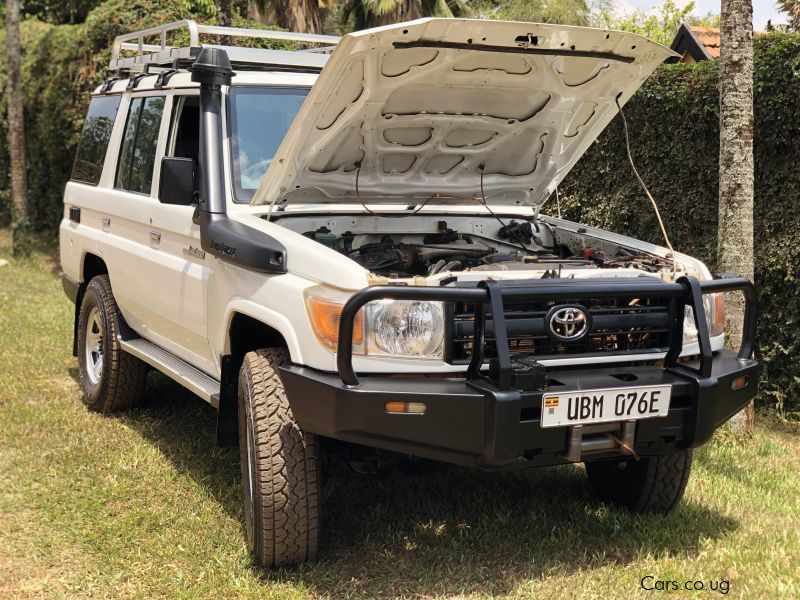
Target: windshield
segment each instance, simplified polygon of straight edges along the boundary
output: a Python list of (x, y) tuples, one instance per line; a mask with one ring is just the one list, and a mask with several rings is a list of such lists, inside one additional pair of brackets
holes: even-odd
[(233, 86), (229, 93), (232, 165), (235, 201), (239, 203), (249, 203), (253, 196), (308, 92), (308, 88), (246, 87)]

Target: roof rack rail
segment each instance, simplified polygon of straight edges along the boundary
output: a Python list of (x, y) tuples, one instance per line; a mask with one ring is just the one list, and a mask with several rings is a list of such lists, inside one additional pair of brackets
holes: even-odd
[[(252, 68), (271, 66), (320, 70), (340, 38), (333, 36), (272, 30), (236, 28), (199, 24), (192, 20), (180, 20), (171, 23), (118, 36), (114, 39), (109, 67), (112, 71), (142, 71), (146, 65), (157, 68), (171, 69), (181, 62), (193, 61), (202, 45), (225, 48), (232, 64), (246, 65)], [(299, 42), (308, 45), (323, 44), (325, 47), (315, 46), (296, 51), (261, 49), (231, 45), (201, 44), (200, 35), (215, 35), (232, 42), (236, 38), (266, 39)], [(167, 42), (169, 33), (188, 36), (189, 46), (177, 47)], [(152, 38), (159, 38), (159, 43), (152, 43)], [(126, 51), (133, 51), (133, 55), (124, 55)]]

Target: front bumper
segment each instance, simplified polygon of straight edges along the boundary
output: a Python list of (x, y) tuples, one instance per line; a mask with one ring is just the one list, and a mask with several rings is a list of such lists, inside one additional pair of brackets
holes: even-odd
[[(374, 286), (355, 293), (341, 312), (337, 353), (337, 374), (323, 373), (299, 366), (288, 366), (280, 371), (295, 418), (306, 431), (333, 438), (437, 460), (490, 469), (548, 465), (619, 457), (621, 452), (652, 456), (709, 442), (714, 430), (756, 396), (760, 366), (752, 359), (755, 336), (756, 295), (752, 282), (729, 277), (701, 282), (688, 276), (669, 283), (649, 278), (623, 278), (608, 281), (547, 279), (513, 282), (482, 281), (475, 287)], [(670, 298), (669, 345), (662, 365), (548, 370), (533, 357), (513, 357), (509, 348), (505, 314), (506, 300), (558, 302), (619, 297), (638, 299)], [(474, 307), (472, 347), (469, 365), (463, 377), (415, 376), (411, 375), (359, 376), (352, 367), (352, 341), (355, 316), (366, 303), (383, 299), (473, 303)], [(658, 385), (672, 385), (671, 405), (667, 416), (611, 424), (542, 428), (540, 420), (543, 393)], [(702, 295), (736, 290), (744, 293), (745, 307), (741, 346), (737, 355), (728, 350), (712, 353)], [(700, 354), (695, 362), (680, 362), (685, 308), (692, 307)], [(418, 402), (428, 406), (424, 414), (388, 414), (386, 402)], [(495, 357), (487, 356), (486, 333), (487, 312), (492, 314)], [(597, 365), (603, 365), (603, 354), (596, 354)]]
[[(539, 425), (543, 391), (500, 390), (487, 381), (460, 378), (389, 376), (362, 376), (358, 386), (350, 386), (342, 382), (339, 376), (299, 366), (287, 366), (280, 371), (295, 418), (306, 431), (337, 439), (447, 462), (492, 470), (562, 464), (576, 460), (569, 450), (573, 427), (543, 428)], [(548, 391), (609, 388), (671, 384), (673, 390), (669, 414), (663, 417), (638, 420), (634, 426), (633, 449), (641, 456), (661, 454), (704, 444), (710, 440), (715, 429), (744, 407), (756, 394), (760, 369), (759, 362), (739, 357), (729, 349), (713, 354), (709, 376), (693, 375), (687, 368), (667, 369), (659, 367), (616, 367), (556, 372), (559, 386), (548, 381)], [(386, 413), (385, 403), (390, 401), (424, 402), (428, 408), (424, 415)], [(580, 460), (600, 460), (620, 456), (621, 448), (604, 448), (595, 444), (595, 449), (580, 456)], [(736, 390), (732, 389), (733, 381), (746, 376), (747, 384)], [(684, 365), (699, 369), (699, 361)]]

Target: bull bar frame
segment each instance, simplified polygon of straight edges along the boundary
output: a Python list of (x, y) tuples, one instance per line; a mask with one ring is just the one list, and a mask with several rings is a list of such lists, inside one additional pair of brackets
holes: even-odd
[[(702, 281), (690, 276), (684, 276), (671, 283), (652, 278), (627, 278), (596, 280), (537, 280), (533, 282), (505, 281), (482, 281), (474, 288), (416, 286), (374, 286), (356, 292), (344, 305), (340, 319), (336, 360), (338, 374), (345, 386), (356, 387), (361, 384), (352, 364), (353, 332), (356, 315), (367, 303), (383, 299), (472, 303), (475, 307), (473, 349), (466, 375), (468, 381), (487, 380), (481, 372), (485, 355), (486, 307), (491, 309), (497, 350), (497, 378), (491, 381), (500, 391), (511, 389), (513, 368), (509, 348), (503, 308), (505, 299), (540, 301), (578, 300), (631, 296), (642, 298), (669, 298), (674, 300), (674, 310), (670, 311), (670, 345), (664, 360), (664, 368), (705, 380), (711, 376), (713, 357), (703, 301), (703, 294), (741, 291), (744, 295), (745, 310), (741, 344), (738, 359), (750, 359), (753, 355), (756, 331), (757, 299), (754, 284), (745, 278), (722, 275), (715, 279)], [(678, 361), (682, 348), (684, 318), (686, 306), (692, 307), (699, 346), (699, 367), (693, 367)]]

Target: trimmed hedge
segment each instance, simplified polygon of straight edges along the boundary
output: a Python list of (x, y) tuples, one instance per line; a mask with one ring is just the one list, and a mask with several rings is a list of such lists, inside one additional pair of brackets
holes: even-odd
[[(766, 363), (759, 402), (776, 407), (780, 414), (800, 416), (800, 287), (797, 280), (800, 256), (800, 34), (768, 34), (755, 37), (755, 276), (760, 296), (758, 357)], [(631, 134), (632, 153), (641, 174), (659, 204), (674, 248), (704, 260), (714, 271), (718, 215), (718, 168), (719, 130), (718, 63), (706, 62), (695, 65), (664, 65), (624, 108)], [(663, 245), (653, 211), (634, 179), (626, 157), (621, 119), (615, 119), (560, 186), (563, 217), (616, 231)]]

